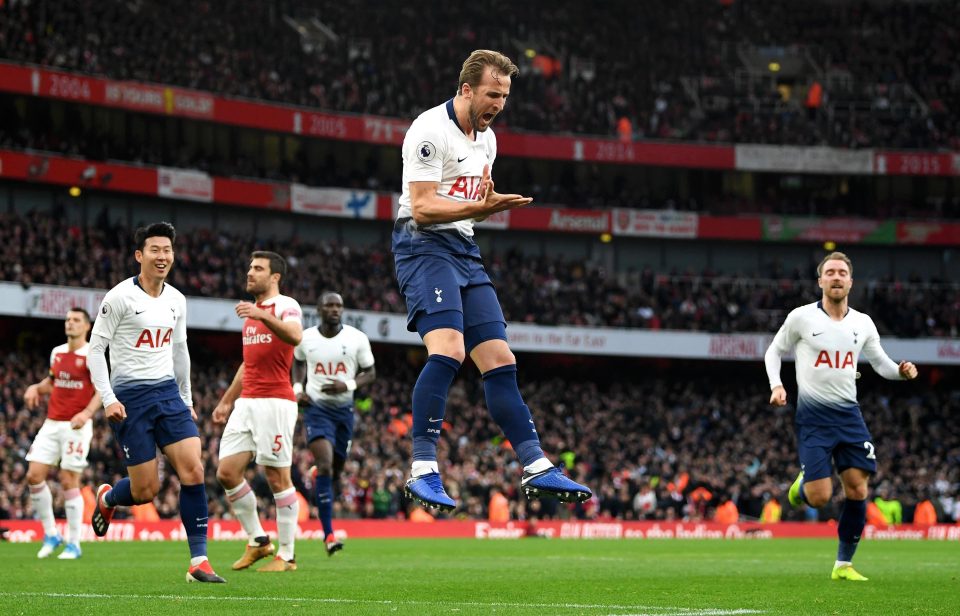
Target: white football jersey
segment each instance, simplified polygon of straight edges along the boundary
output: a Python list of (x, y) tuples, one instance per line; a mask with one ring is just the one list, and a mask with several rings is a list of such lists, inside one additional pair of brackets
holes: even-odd
[(790, 312), (768, 349), (765, 361), (771, 388), (781, 384), (779, 357), (795, 348), (798, 406), (797, 422), (827, 425), (860, 418), (856, 385), (859, 358), (861, 351), (877, 373), (887, 379), (900, 379), (898, 365), (882, 350), (877, 329), (870, 316), (850, 308), (843, 320), (835, 321), (822, 309), (820, 301), (797, 308)]
[(164, 284), (160, 297), (152, 297), (140, 285), (136, 276), (122, 282), (109, 291), (103, 299), (92, 333), (109, 340), (111, 387), (115, 390), (124, 386), (158, 383), (174, 379), (172, 343), (184, 343), (187, 339), (186, 316), (186, 300), (183, 294), (169, 284)]
[(311, 327), (304, 331), (302, 341), (294, 350), (294, 355), (297, 360), (307, 362), (307, 383), (306, 392), (311, 401), (321, 406), (338, 408), (352, 405), (354, 392), (350, 391), (334, 395), (323, 393), (320, 387), (334, 380), (346, 381), (355, 378), (360, 369), (368, 369), (374, 365), (374, 359), (368, 337), (361, 331), (349, 325), (343, 324), (341, 331), (331, 339), (322, 335), (317, 327)]
[[(481, 197), (480, 187), (484, 166), (490, 165), (491, 173), (497, 150), (496, 138), (491, 127), (484, 131), (474, 131), (476, 140), (469, 140), (458, 125), (452, 100), (426, 111), (416, 118), (406, 133), (402, 148), (403, 169), (402, 174), (402, 193), (399, 199), (398, 220), (412, 217), (409, 183), (421, 181), (439, 182), (437, 195), (456, 201), (476, 201)], [(422, 227), (430, 230), (455, 229), (464, 237), (473, 237), (473, 219), (455, 222), (430, 225)]]

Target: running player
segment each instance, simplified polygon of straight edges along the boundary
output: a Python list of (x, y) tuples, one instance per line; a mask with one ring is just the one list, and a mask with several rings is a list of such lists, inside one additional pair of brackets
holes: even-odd
[[(208, 512), (200, 441), (193, 406), (190, 376), (190, 357), (187, 345), (186, 300), (182, 293), (165, 282), (174, 262), (175, 228), (167, 222), (160, 222), (138, 229), (135, 234), (135, 257), (142, 267), (139, 274), (122, 282), (108, 292), (103, 301), (93, 331), (88, 357), (88, 364), (94, 386), (101, 395), (107, 417), (123, 450), (128, 476), (112, 487), (104, 483), (98, 488), (92, 522), (95, 534), (102, 537), (106, 534), (116, 507), (152, 502), (160, 488), (156, 451), (159, 447), (177, 473), (181, 486), (179, 501), (181, 519), (187, 535), (191, 558), (186, 578), (188, 582), (225, 582), (212, 570), (207, 557)], [(108, 368), (105, 353), (109, 346), (111, 363)]]
[(866, 521), (866, 502), (869, 476), (877, 471), (876, 448), (864, 421), (856, 396), (857, 363), (862, 352), (879, 376), (892, 380), (914, 379), (918, 369), (910, 362), (894, 363), (882, 349), (877, 328), (870, 317), (849, 307), (848, 298), (853, 281), (851, 260), (842, 252), (833, 252), (825, 257), (817, 268), (819, 286), (822, 290), (822, 300), (791, 310), (764, 356), (771, 390), (770, 404), (784, 406), (788, 397), (780, 379), (781, 356), (795, 348), (798, 392), (796, 422), (801, 471), (787, 494), (791, 505), (798, 507), (805, 503), (815, 509), (825, 505), (831, 499), (833, 466), (839, 474), (845, 497), (838, 523), (839, 549), (831, 577), (835, 580), (867, 581), (851, 564)]

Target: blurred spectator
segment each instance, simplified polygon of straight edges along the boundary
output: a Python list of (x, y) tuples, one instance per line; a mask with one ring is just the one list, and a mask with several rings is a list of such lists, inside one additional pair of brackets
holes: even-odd
[[(68, 3), (34, 0), (0, 6), (0, 52), (8, 59), (73, 71), (196, 88), (230, 96), (267, 99), (342, 111), (410, 118), (454, 92), (460, 66), (469, 51), (481, 45), (504, 50), (522, 66), (522, 77), (516, 80), (504, 122), (518, 129), (615, 135), (623, 117), (639, 138), (840, 145), (844, 147), (956, 147), (959, 88), (954, 59), (960, 54), (952, 0), (903, 3), (875, 2), (705, 2), (694, 0), (646, 4), (640, 12), (633, 1), (618, 0), (590, 5), (588, 27), (570, 27), (584, 16), (581, 4), (572, 0), (552, 2), (549, 12), (536, 5), (497, 0), (479, 5), (430, 0), (413, 5), (395, 0), (243, 2), (239, 0), (135, 0), (84, 0)], [(812, 115), (800, 103), (802, 97), (779, 94), (812, 76), (823, 80), (823, 105)], [(751, 54), (763, 58), (764, 51), (800, 62), (799, 75), (772, 76), (765, 66), (744, 60)]]
[[(505, 504), (510, 519), (584, 517), (628, 519), (711, 519), (714, 511), (747, 519), (772, 519), (771, 504), (785, 490), (798, 472), (792, 426), (792, 408), (771, 409), (762, 377), (748, 383), (705, 367), (692, 374), (678, 365), (675, 371), (657, 375), (625, 369), (632, 377), (601, 386), (582, 370), (579, 377), (531, 381), (524, 392), (544, 436), (544, 450), (557, 462), (562, 451), (574, 451), (578, 463), (567, 471), (595, 489), (596, 499), (583, 505), (561, 505), (553, 501), (526, 501), (517, 489), (521, 471), (511, 450), (500, 445), (502, 436), (481, 401), (482, 381), (468, 370), (452, 387), (445, 429), (439, 445), (445, 460), (444, 480), (461, 505), (453, 515), (482, 519), (503, 517)], [(913, 520), (917, 504), (928, 500), (942, 521), (953, 521), (960, 482), (960, 434), (953, 419), (960, 410), (960, 391), (875, 381), (864, 385), (860, 398), (878, 447), (877, 500), (897, 493), (904, 522)], [(402, 348), (380, 352), (385, 375), (370, 387), (371, 409), (358, 415), (354, 442), (337, 490), (337, 516), (383, 518), (414, 515), (403, 493), (403, 481), (410, 457), (410, 439), (394, 436), (388, 428), (391, 407), (409, 408), (409, 383), (416, 375), (416, 365)], [(27, 412), (22, 402), (23, 389), (46, 371), (46, 354), (40, 350), (7, 350), (0, 355), (0, 509), (14, 519), (31, 517), (23, 457), (46, 411)], [(215, 479), (220, 428), (212, 424), (209, 413), (228, 384), (236, 366), (204, 351), (194, 347), (193, 378), (212, 517), (230, 517), (224, 494)], [(123, 461), (101, 413), (95, 419), (89, 466), (82, 478), (87, 486), (118, 478)], [(167, 466), (161, 465), (161, 490), (153, 505), (160, 519), (176, 518), (178, 481)], [(293, 468), (294, 483), (309, 502), (313, 493), (307, 469), (313, 462), (298, 430)], [(252, 469), (247, 474), (266, 518), (275, 516), (268, 486)], [(51, 481), (57, 511), (62, 512), (62, 491)], [(782, 510), (783, 519), (802, 519), (802, 511)], [(832, 504), (821, 509), (822, 520), (836, 515)], [(930, 520), (929, 507), (923, 505), (921, 519)], [(916, 416), (919, 428), (907, 428)]]
[[(715, 332), (775, 332), (792, 308), (820, 299), (815, 281), (802, 276), (799, 269), (787, 274), (775, 264), (764, 272), (655, 272), (649, 267), (615, 273), (594, 263), (557, 256), (532, 257), (516, 251), (486, 254), (487, 272), (498, 289), (504, 314), (509, 321), (554, 325), (683, 330)], [(170, 281), (187, 295), (236, 299), (244, 299), (245, 259), (254, 249), (273, 250), (288, 257), (291, 267), (284, 291), (305, 304), (315, 304), (322, 291), (339, 288), (354, 309), (398, 313), (406, 311), (395, 280), (392, 256), (384, 247), (355, 248), (298, 237), (285, 241), (267, 241), (211, 230), (199, 230), (177, 237), (177, 259)], [(101, 221), (90, 227), (71, 226), (54, 214), (33, 213), (27, 216), (0, 213), (0, 280), (108, 289), (131, 275), (132, 229)], [(914, 277), (908, 280), (873, 280), (854, 286), (852, 305), (872, 316), (881, 334), (912, 338), (928, 336), (960, 337), (960, 284)], [(394, 426), (398, 433), (405, 431), (402, 414)]]

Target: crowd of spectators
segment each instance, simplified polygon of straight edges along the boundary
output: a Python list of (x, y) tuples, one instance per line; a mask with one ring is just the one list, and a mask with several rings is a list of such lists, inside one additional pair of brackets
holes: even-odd
[(371, 146), (369, 158), (356, 165), (349, 162), (358, 148), (357, 144), (335, 144), (332, 153), (321, 160), (308, 162), (300, 149), (297, 156), (275, 160), (265, 152), (241, 154), (237, 151), (235, 139), (226, 148), (201, 148), (185, 139), (170, 137), (162, 142), (141, 139), (129, 134), (118, 134), (107, 126), (93, 126), (70, 113), (67, 123), (55, 129), (51, 117), (24, 117), (8, 99), (0, 98), (0, 148), (50, 153), (97, 162), (109, 161), (148, 166), (163, 166), (202, 171), (216, 177), (243, 177), (327, 187), (344, 187), (396, 191), (400, 186), (399, 165), (379, 164)]
[[(712, 79), (710, 85), (735, 102), (707, 118), (697, 129), (739, 142), (829, 144), (852, 148), (889, 146), (901, 148), (922, 147), (960, 148), (956, 110), (960, 107), (960, 73), (953, 59), (960, 51), (954, 23), (955, 3), (945, 1), (918, 3), (870, 1), (860, 2), (795, 2), (776, 0), (769, 2), (732, 2), (737, 18), (726, 31), (728, 42), (749, 43), (772, 61), (797, 54), (816, 67), (802, 78), (750, 80), (737, 91), (730, 79)], [(812, 85), (822, 88), (820, 101), (808, 97)], [(730, 135), (730, 117), (735, 123)]]
[[(595, 498), (581, 505), (528, 501), (519, 493), (520, 466), (483, 404), (482, 383), (474, 370), (466, 366), (451, 389), (438, 455), (448, 492), (459, 504), (453, 518), (487, 518), (492, 493), (499, 490), (508, 500), (511, 519), (552, 518), (701, 520), (712, 519), (718, 506), (732, 500), (742, 519), (757, 519), (771, 499), (783, 506), (784, 519), (802, 519), (803, 513), (789, 510), (784, 492), (798, 471), (792, 426), (793, 407), (771, 408), (762, 369), (732, 376), (705, 368), (694, 375), (679, 363), (669, 370), (649, 371), (629, 368), (613, 376), (589, 369), (526, 380), (522, 391), (537, 421), (545, 452), (573, 476), (595, 489)], [(944, 522), (955, 520), (960, 482), (960, 435), (952, 418), (960, 411), (960, 392), (923, 383), (874, 383), (861, 387), (861, 405), (877, 446), (879, 469), (872, 483), (879, 496), (900, 501), (909, 522), (916, 503), (930, 499)], [(410, 461), (410, 394), (421, 356), (411, 359), (402, 349), (377, 349), (378, 380), (357, 396), (354, 443), (337, 487), (336, 516), (343, 518), (405, 518), (413, 509), (401, 490)], [(0, 371), (0, 519), (31, 517), (23, 457), (44, 418), (44, 410), (26, 411), (21, 400), (25, 387), (45, 375), (45, 354), (33, 338), (24, 349), (4, 351)], [(200, 423), (211, 517), (230, 517), (230, 510), (215, 477), (221, 427), (213, 425), (209, 415), (239, 362), (206, 356), (195, 346), (193, 385)], [(101, 413), (96, 419), (85, 485), (117, 480), (123, 473), (121, 454)], [(314, 490), (308, 469), (313, 462), (298, 430), (293, 469), (295, 487), (312, 503)], [(154, 503), (161, 518), (177, 517), (177, 480), (164, 465), (161, 491)], [(247, 475), (260, 499), (260, 510), (267, 519), (275, 516), (266, 480), (252, 471)], [(822, 520), (837, 516), (837, 500), (818, 511)], [(57, 509), (62, 511), (62, 494), (53, 481)]]
[[(552, 3), (551, 8), (497, 0), (486, 4), (310, 1), (242, 2), (238, 0), (110, 0), (55, 3), (44, 0), (0, 1), (0, 57), (71, 71), (191, 87), (223, 95), (279, 101), (331, 110), (410, 118), (453, 95), (461, 60), (474, 47), (502, 48), (523, 66), (500, 124), (512, 130), (618, 135), (626, 139), (664, 139), (868, 147), (959, 147), (960, 51), (952, 2), (909, 3), (752, 1), (647, 3)], [(523, 388), (550, 456), (597, 491), (594, 499), (577, 507), (527, 501), (518, 492), (518, 463), (487, 414), (478, 377), (465, 368), (451, 390), (440, 452), (449, 493), (461, 503), (454, 517), (486, 518), (492, 492), (505, 494), (512, 518), (706, 519), (729, 500), (745, 518), (758, 518), (766, 502), (780, 500), (797, 471), (791, 408), (771, 409), (762, 375), (752, 382), (676, 367), (656, 375), (639, 370), (614, 381), (594, 371), (528, 380)], [(776, 330), (788, 309), (818, 297), (809, 277), (775, 272), (660, 272), (648, 267), (616, 271), (581, 260), (506, 252), (485, 255), (508, 320), (546, 324), (735, 332)], [(309, 304), (325, 289), (340, 289), (352, 309), (404, 312), (388, 250), (291, 239), (281, 243), (203, 229), (180, 237), (172, 282), (190, 296), (244, 298), (245, 255), (254, 249), (275, 249), (288, 257), (292, 269), (284, 291)], [(928, 383), (869, 384), (860, 395), (878, 450), (877, 493), (911, 505), (930, 498), (943, 522), (957, 519), (960, 490), (960, 436), (952, 419), (960, 408), (960, 392)], [(405, 517), (412, 508), (401, 492), (409, 459), (410, 390), (421, 358), (383, 349), (376, 382), (359, 396), (354, 446), (338, 485), (338, 517)], [(108, 288), (131, 274), (132, 230), (103, 220), (83, 228), (56, 216), (0, 214), (0, 280)], [(44, 414), (24, 410), (22, 391), (45, 374), (46, 350), (58, 341), (22, 340), (17, 348), (4, 348), (0, 371), (0, 519), (30, 517), (23, 458)], [(960, 293), (954, 282), (912, 279), (871, 281), (858, 286), (854, 305), (872, 315), (882, 333), (910, 337), (959, 335)], [(807, 84), (785, 84), (773, 79), (737, 83), (729, 50), (743, 43), (779, 50), (812, 43), (808, 55), (822, 65), (809, 79), (847, 71), (856, 87), (841, 88), (826, 80), (822, 106), (808, 107), (797, 99)], [(309, 181), (301, 169), (266, 171), (247, 159), (224, 161), (171, 160), (153, 144), (118, 153), (94, 137), (7, 131), (0, 144), (151, 163), (193, 166), (216, 173)], [(200, 421), (212, 516), (230, 515), (214, 475), (220, 431), (208, 416), (239, 363), (198, 354), (193, 381)], [(100, 415), (84, 483), (116, 480), (124, 471), (112, 434)], [(312, 502), (310, 457), (299, 434), (294, 485)], [(166, 470), (156, 508), (164, 519), (177, 516), (177, 479)], [(307, 24), (318, 18), (334, 36), (301, 37), (285, 17)], [(550, 202), (589, 205), (598, 196), (560, 188)], [(263, 477), (251, 477), (265, 517), (273, 517), (272, 498)], [(361, 178), (320, 178), (334, 186), (366, 181)], [(701, 110), (700, 95), (727, 102)], [(592, 28), (570, 28), (587, 10)], [(643, 195), (621, 194), (623, 203), (643, 204)], [(698, 210), (703, 204), (648, 205)], [(831, 102), (853, 100), (845, 111)], [(814, 206), (794, 203), (800, 214)]]
[[(956, 114), (960, 82), (953, 59), (959, 54), (951, 1), (900, 4), (881, 2), (774, 2), (685, 0), (638, 9), (632, 1), (603, 2), (589, 7), (589, 28), (570, 27), (584, 18), (582, 4), (571, 0), (551, 3), (551, 9), (499, 0), (482, 5), (363, 0), (347, 4), (325, 0), (246, 3), (235, 0), (185, 1), (115, 0), (56, 3), (45, 0), (10, 0), (0, 10), (0, 48), (8, 59), (112, 77), (180, 85), (232, 96), (274, 100), (334, 110), (410, 118), (453, 95), (462, 58), (475, 47), (500, 48), (516, 58), (525, 72), (514, 84), (510, 109), (503, 121), (515, 129), (618, 135), (628, 138), (696, 139), (721, 141), (903, 147), (948, 147), (957, 145)], [(734, 50), (743, 45), (769, 49), (813, 48), (820, 63), (785, 81), (769, 77), (744, 84), (736, 76), (745, 67)], [(822, 106), (809, 108), (783, 88), (841, 70), (868, 91), (865, 110), (854, 104), (838, 115), (830, 97), (843, 98), (851, 88), (826, 88)], [(887, 91), (905, 91), (909, 84), (919, 100), (909, 113), (897, 111), (901, 102)], [(729, 102), (703, 111), (700, 94)]]
[[(774, 263), (764, 272), (656, 271), (648, 265), (614, 272), (599, 264), (560, 255), (532, 256), (514, 251), (484, 255), (486, 268), (497, 289), (507, 320), (542, 324), (719, 332), (776, 332), (789, 310), (820, 298), (814, 282), (799, 269), (787, 272)], [(177, 262), (170, 281), (188, 295), (240, 299), (245, 297), (246, 256), (255, 249), (274, 250), (286, 256), (291, 266), (284, 290), (304, 304), (314, 304), (324, 290), (339, 289), (352, 309), (404, 313), (405, 305), (395, 280), (392, 256), (386, 246), (355, 247), (295, 237), (281, 242), (211, 230), (196, 230), (177, 238)], [(0, 214), (0, 280), (93, 288), (110, 288), (131, 274), (133, 229), (116, 225), (103, 218), (87, 228), (70, 224), (56, 214)], [(853, 305), (872, 316), (881, 334), (902, 337), (960, 337), (960, 284), (914, 277), (906, 280), (868, 280), (856, 284)], [(807, 271), (813, 271), (815, 264), (803, 264)]]

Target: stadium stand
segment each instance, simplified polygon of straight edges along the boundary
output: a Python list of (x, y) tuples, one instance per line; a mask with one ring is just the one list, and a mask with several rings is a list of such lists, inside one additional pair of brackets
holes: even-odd
[[(960, 192), (922, 180), (906, 188), (878, 193), (874, 184), (854, 178), (852, 187), (827, 176), (802, 177), (793, 175), (785, 182), (781, 174), (755, 174), (756, 189), (749, 198), (724, 189), (718, 174), (703, 187), (684, 170), (611, 165), (579, 167), (574, 162), (550, 162), (502, 156), (497, 161), (497, 181), (517, 192), (533, 196), (537, 206), (601, 209), (616, 208), (651, 209), (719, 215), (744, 215), (854, 216), (867, 219), (892, 219), (955, 220), (960, 218)], [(109, 126), (124, 126), (130, 114), (110, 110), (110, 123), (93, 122), (71, 108), (70, 120), (52, 131), (55, 114), (46, 100), (33, 100), (29, 106), (14, 104), (9, 97), (0, 96), (0, 148), (77, 157), (93, 162), (118, 161), (150, 166), (163, 166), (202, 171), (218, 177), (238, 177), (301, 183), (319, 187), (337, 187), (397, 191), (401, 184), (398, 161), (389, 160), (390, 151), (354, 143), (342, 144), (323, 142), (330, 153), (308, 160), (301, 147), (297, 154), (278, 161), (261, 151), (258, 156), (235, 147), (239, 129), (214, 152), (210, 147), (200, 147), (185, 135), (197, 130), (196, 122), (182, 121), (165, 137), (163, 146), (150, 140), (143, 140)], [(651, 189), (651, 174), (666, 174), (670, 189)], [(142, 115), (145, 126), (157, 127), (176, 120)], [(799, 187), (789, 183), (803, 182)]]
[[(524, 388), (550, 457), (567, 464), (573, 475), (596, 486), (596, 497), (584, 505), (530, 504), (518, 491), (519, 467), (482, 404), (482, 384), (470, 366), (465, 368), (451, 390), (441, 448), (449, 491), (462, 505), (453, 515), (485, 519), (492, 489), (500, 490), (508, 499), (511, 518), (709, 519), (719, 504), (732, 499), (743, 517), (758, 519), (767, 500), (778, 498), (787, 519), (797, 515), (786, 508), (785, 489), (797, 471), (793, 445), (792, 406), (771, 410), (762, 371), (754, 370), (755, 387), (748, 378), (728, 379), (720, 366), (705, 364), (695, 377), (676, 364), (668, 372), (634, 364), (611, 372), (595, 365), (579, 373), (595, 376), (549, 375), (550, 370), (524, 365), (540, 374)], [(873, 427), (879, 455), (878, 490), (902, 502), (909, 520), (914, 506), (932, 493), (943, 521), (953, 521), (960, 489), (960, 435), (949, 427), (960, 406), (960, 397), (949, 389), (881, 383), (872, 378), (862, 390), (862, 407)], [(340, 483), (336, 516), (355, 518), (405, 517), (411, 508), (401, 493), (408, 454), (409, 383), (415, 376), (415, 365), (398, 349), (377, 348), (378, 361), (392, 368), (358, 398), (355, 440)], [(25, 345), (29, 350), (5, 350), (0, 387), (0, 518), (30, 518), (22, 457), (43, 420), (44, 409), (26, 412), (21, 401), (25, 387), (45, 375), (45, 353)], [(195, 343), (194, 376), (195, 398), (201, 419), (211, 516), (229, 516), (225, 498), (214, 477), (220, 428), (213, 425), (209, 415), (232, 376), (236, 364), (203, 353)], [(97, 419), (89, 466), (84, 475), (86, 484), (121, 476), (121, 457), (101, 413)], [(296, 487), (312, 502), (313, 488), (307, 471), (312, 462), (299, 434), (293, 473)], [(177, 478), (165, 470), (162, 490), (155, 503), (161, 518), (176, 517)], [(273, 518), (271, 494), (263, 478), (251, 473), (248, 480), (261, 497), (260, 512)], [(832, 505), (820, 510), (825, 519), (837, 515)], [(651, 510), (642, 509), (651, 492), (656, 499)], [(57, 488), (57, 507), (63, 507)]]
[[(648, 266), (617, 272), (587, 260), (566, 258), (561, 255), (532, 257), (513, 250), (486, 255), (490, 274), (499, 291), (507, 320), (552, 325), (573, 325), (724, 332), (775, 332), (790, 308), (817, 300), (816, 282), (802, 272), (814, 272), (815, 264), (786, 271), (773, 261), (765, 271), (728, 272), (672, 270), (659, 272)], [(329, 242), (316, 243), (306, 238), (269, 240), (206, 229), (181, 235), (178, 241), (178, 261), (171, 281), (188, 295), (242, 299), (245, 270), (242, 257), (257, 249), (275, 250), (289, 257), (292, 267), (285, 289), (304, 304), (314, 304), (325, 289), (341, 289), (354, 309), (399, 313), (406, 311), (394, 279), (392, 257), (383, 247), (360, 248)], [(52, 284), (107, 289), (130, 275), (133, 229), (101, 220), (88, 227), (71, 224), (52, 213), (0, 214), (1, 279), (26, 284)], [(960, 284), (938, 279), (925, 279), (918, 275), (904, 279), (870, 279), (857, 284), (854, 305), (872, 315), (882, 335), (957, 337), (960, 326)]]
[[(348, 112), (410, 117), (454, 92), (460, 48), (479, 42), (514, 53), (526, 74), (514, 87), (517, 101), (506, 118), (512, 127), (525, 130), (620, 135), (625, 137), (864, 147), (956, 147), (959, 84), (952, 60), (960, 51), (952, 25), (953, 2), (894, 3), (878, 2), (678, 2), (637, 11), (634, 2), (607, 2), (592, 8), (592, 22), (606, 24), (602, 32), (573, 32), (565, 26), (579, 10), (578, 2), (556, 2), (549, 13), (499, 0), (481, 7), (433, 1), (415, 8), (400, 2), (362, 2), (349, 8), (332, 1), (295, 2), (288, 0), (255, 6), (233, 0), (204, 2), (83, 1), (64, 6), (47, 2), (8, 2), (0, 11), (0, 48), (7, 59), (112, 77), (178, 85), (240, 97), (267, 99)], [(515, 20), (509, 35), (500, 25), (500, 16), (508, 5)]]
[[(960, 150), (960, 47), (953, 1), (908, 3), (753, 0), (660, 3), (602, 2), (590, 7), (603, 33), (569, 29), (583, 3), (559, 0), (550, 9), (498, 0), (479, 5), (360, 0), (347, 4), (326, 0), (259, 2), (232, 0), (82, 0), (71, 2), (0, 0), (0, 60), (87, 74), (181, 86), (226, 96), (409, 119), (453, 94), (463, 49), (482, 44), (508, 51), (523, 68), (500, 126), (509, 131), (615, 136), (619, 139)], [(712, 519), (732, 502), (739, 515), (755, 520), (776, 499), (793, 520), (784, 493), (797, 470), (791, 407), (771, 409), (762, 370), (705, 363), (694, 373), (680, 362), (584, 360), (521, 359), (526, 399), (541, 425), (546, 452), (596, 489), (595, 499), (578, 506), (528, 502), (518, 493), (518, 466), (482, 404), (482, 384), (467, 366), (451, 391), (441, 451), (448, 490), (461, 504), (455, 517), (487, 518), (493, 492), (503, 493), (509, 518)], [(484, 252), (508, 320), (553, 325), (733, 332), (773, 332), (791, 307), (817, 299), (809, 259), (747, 271), (635, 265), (618, 269), (591, 259), (499, 249)], [(882, 180), (752, 173), (757, 188), (751, 200), (724, 191), (717, 172), (708, 182), (692, 174), (676, 185), (699, 186), (697, 195), (652, 194), (644, 183), (662, 169), (498, 158), (498, 184), (537, 196), (538, 203), (585, 208), (627, 207), (732, 214), (750, 213), (960, 219), (960, 192), (950, 180), (909, 178), (877, 199), (871, 189)], [(195, 126), (182, 119), (152, 116), (150, 121), (173, 127), (159, 138), (114, 134), (92, 121), (72, 121), (82, 105), (56, 101), (67, 120), (55, 126), (48, 101), (0, 94), (0, 148), (196, 169), (219, 175), (396, 191), (400, 165), (372, 146), (335, 144), (320, 162), (296, 160), (270, 165), (231, 146), (214, 158), (174, 136)], [(403, 313), (390, 254), (382, 247), (297, 237), (278, 239), (221, 228), (197, 228), (180, 236), (172, 282), (191, 297), (242, 298), (245, 254), (259, 248), (287, 254), (293, 270), (284, 290), (309, 305), (326, 289), (340, 289), (351, 309)], [(917, 503), (928, 500), (942, 523), (960, 519), (960, 435), (955, 426), (960, 394), (937, 367), (923, 383), (890, 385), (867, 376), (859, 395), (882, 457), (874, 484), (881, 497), (901, 501), (908, 522)], [(131, 273), (132, 215), (122, 224), (105, 211), (83, 225), (61, 212), (18, 211), (13, 188), (6, 213), (0, 214), (0, 281), (107, 289)], [(410, 387), (422, 358), (418, 349), (379, 347), (378, 381), (358, 398), (354, 448), (339, 483), (336, 516), (364, 518), (408, 517), (413, 509), (402, 493), (409, 452)], [(23, 390), (45, 374), (51, 324), (2, 325), (12, 333), (0, 354), (0, 519), (31, 517), (23, 458), (44, 414), (23, 409)], [(915, 274), (858, 279), (852, 304), (872, 315), (883, 336), (960, 337), (960, 285), (922, 270)], [(214, 476), (220, 429), (208, 418), (238, 363), (214, 355), (195, 343), (194, 393), (201, 420), (211, 517), (228, 517), (231, 512)], [(124, 472), (114, 439), (101, 415), (97, 420), (85, 485), (118, 478)], [(161, 518), (177, 517), (177, 478), (165, 469), (156, 509)], [(301, 440), (294, 461), (294, 485), (311, 501), (310, 459)], [(248, 473), (265, 517), (274, 518), (272, 495), (263, 477)], [(509, 4), (513, 24), (508, 36), (498, 17)], [(100, 110), (126, 122), (134, 112)], [(837, 516), (834, 502), (819, 513), (823, 519)], [(337, 148), (361, 152), (348, 163)], [(227, 334), (203, 334), (226, 347)], [(219, 127), (235, 143), (240, 129)]]

